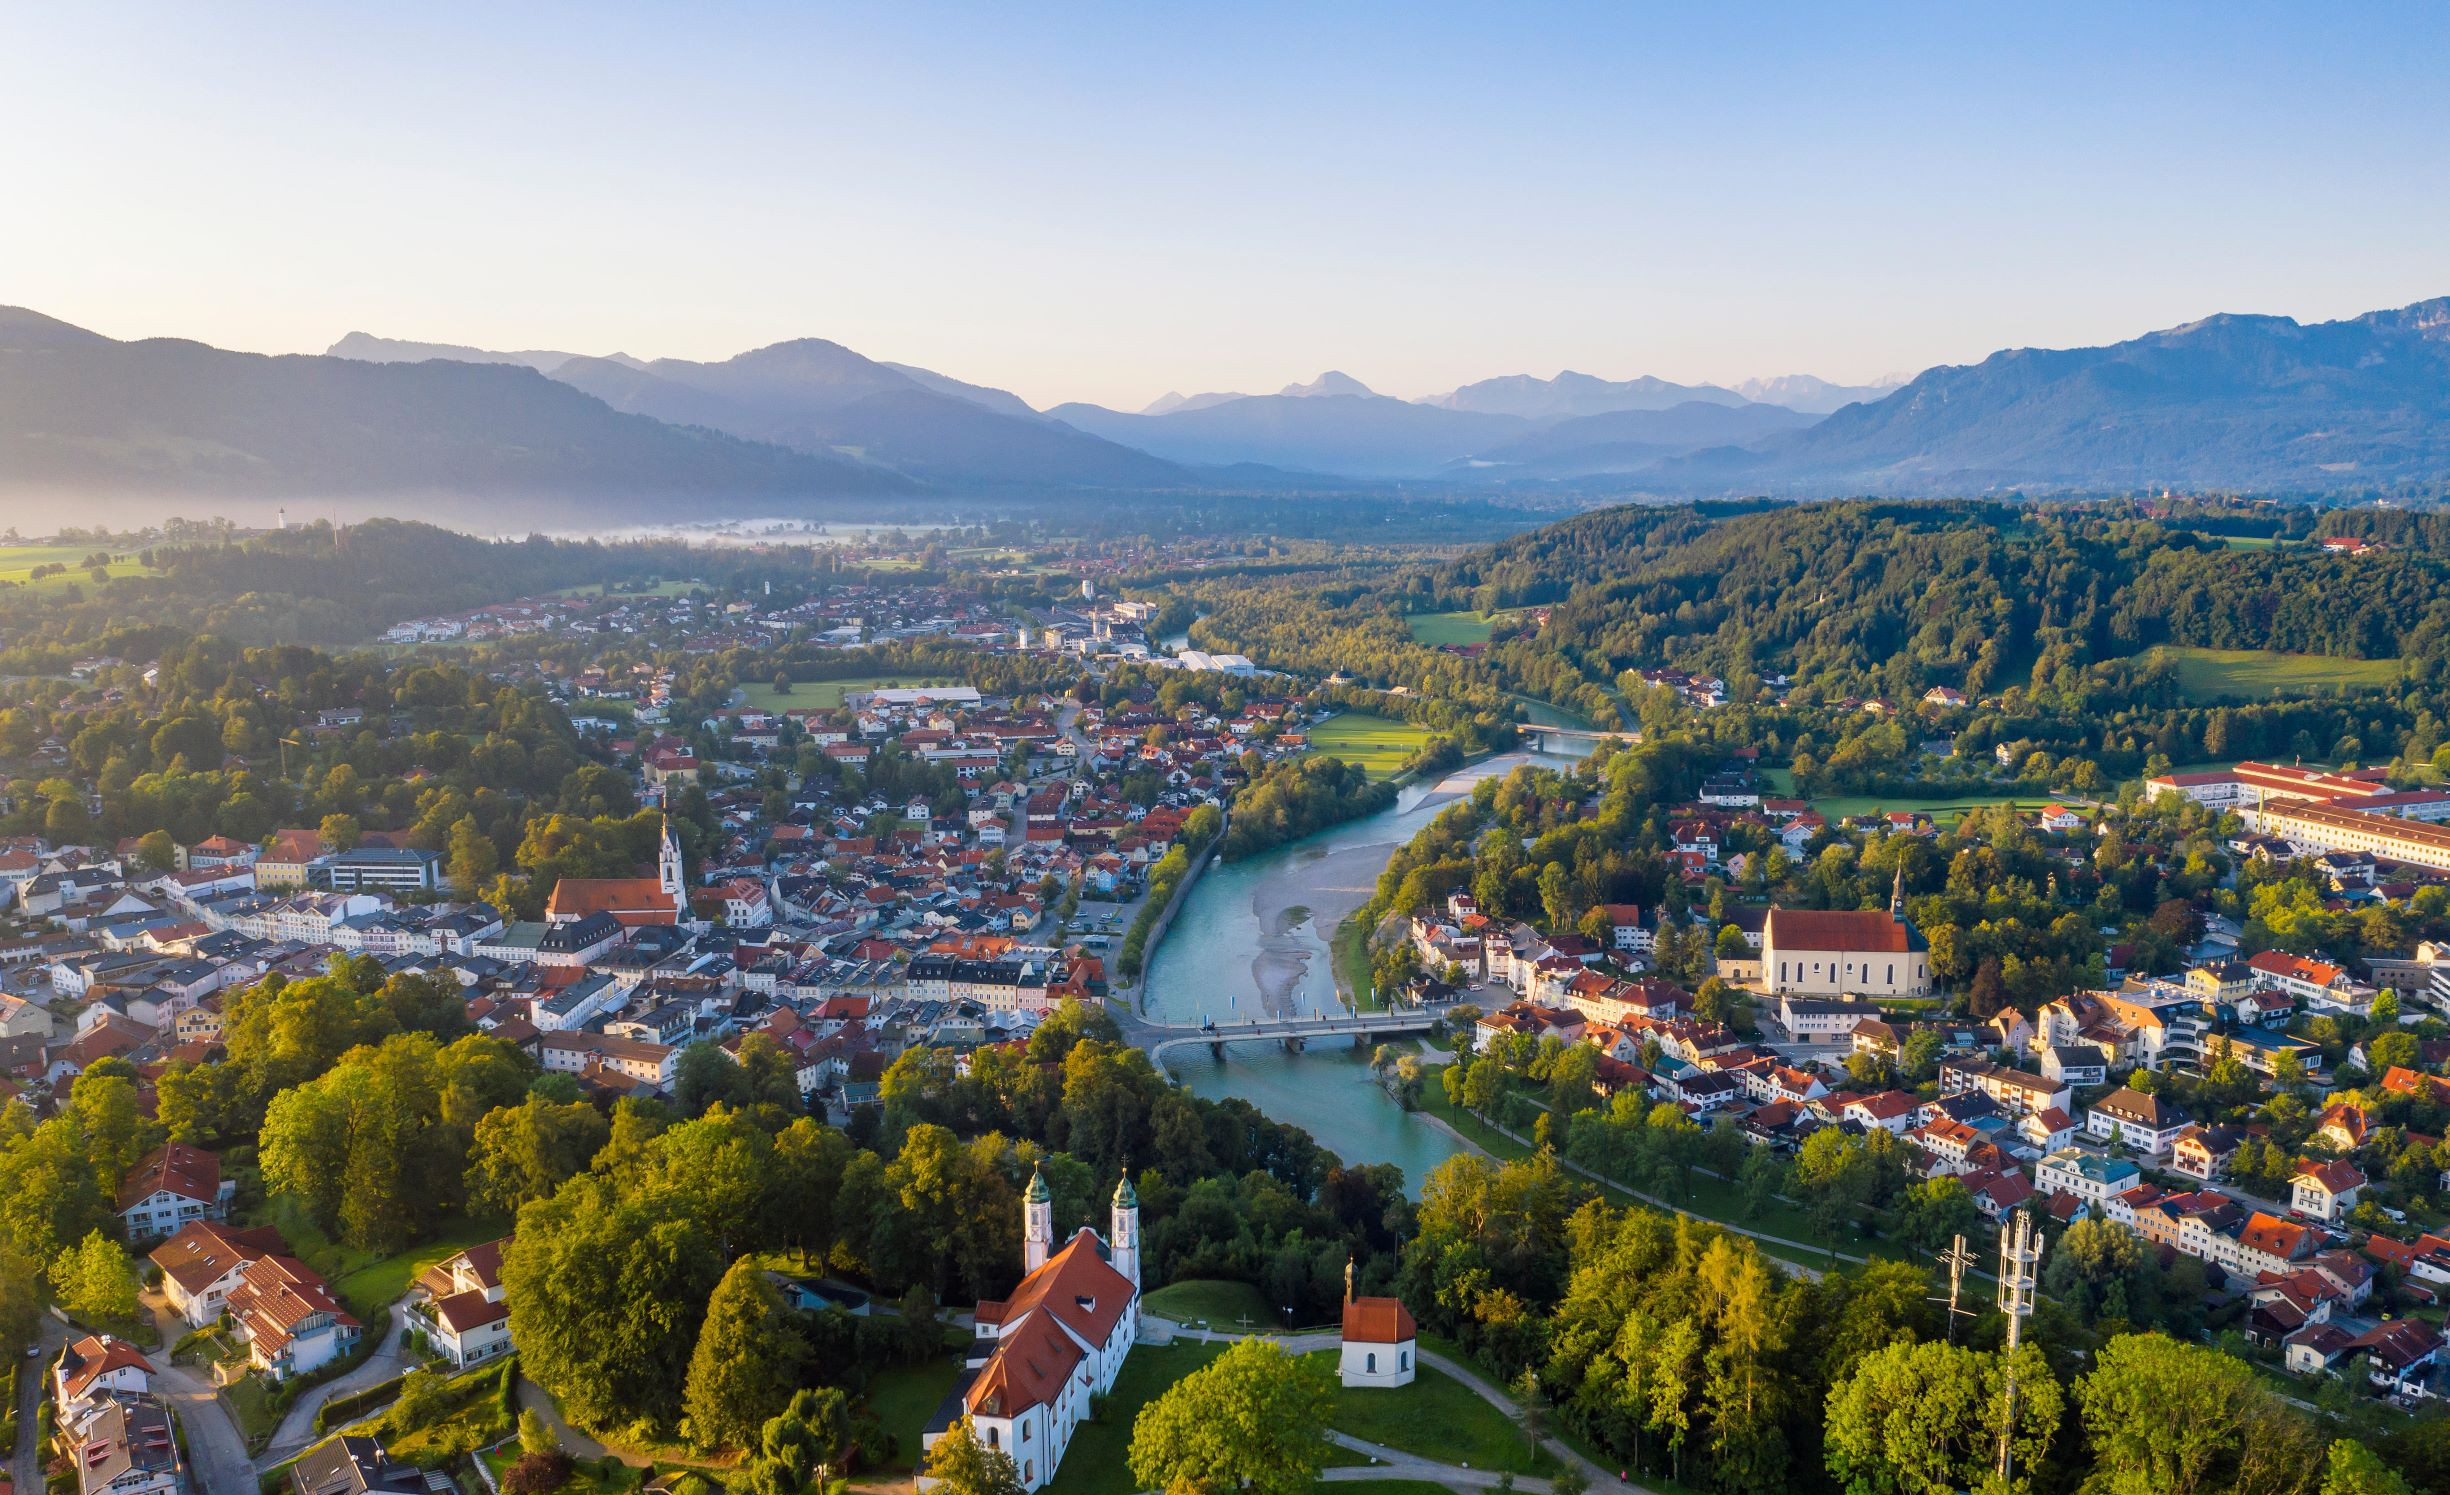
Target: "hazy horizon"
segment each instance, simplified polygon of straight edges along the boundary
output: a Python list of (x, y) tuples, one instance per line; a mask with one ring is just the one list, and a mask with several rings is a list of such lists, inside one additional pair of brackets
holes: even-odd
[(564, 7), (353, 12), (242, 6), (100, 6), (24, 13), (0, 69), (0, 126), (26, 144), (0, 264), (0, 297), (115, 337), (181, 336), (253, 352), (318, 352), (351, 330), (416, 341), (708, 359), (802, 335), (1013, 391), (1041, 408), (1075, 399), (1135, 410), (1170, 390), (1268, 392), (1332, 368), (1407, 398), (1492, 376), (1562, 370), (1726, 384), (1799, 372), (1850, 385), (2015, 347), (2098, 344), (2228, 311), (2324, 320), (2450, 293), (2450, 196), (2408, 189), (2436, 176), (2450, 98), (2427, 73), (2450, 24), (2444, 13), (2100, 8), (2009, 14), (1914, 8), (1653, 15), (1576, 5), (1502, 16), (1471, 9), (1161, 11), (1096, 5), (1045, 13), (924, 5), (846, 14), (757, 5), (694, 13)]

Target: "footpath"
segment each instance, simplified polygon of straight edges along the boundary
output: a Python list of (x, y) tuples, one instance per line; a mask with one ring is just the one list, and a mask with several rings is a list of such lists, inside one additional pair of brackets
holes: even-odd
[[(1494, 1488), (1506, 1477), (1501, 1473), (1433, 1462), (1409, 1453), (1332, 1432), (1328, 1436), (1341, 1447), (1382, 1460), (1376, 1465), (1344, 1466), (1323, 1471), (1322, 1482), (1401, 1478), (1419, 1479), (1452, 1487)], [(1607, 1495), (1656, 1495), (1648, 1488), (1619, 1478), (1555, 1437), (1543, 1438), (1542, 1447), (1564, 1464), (1579, 1471), (1587, 1479), (1590, 1490)], [(1520, 1409), (1511, 1396), (1468, 1367), (1434, 1351), (1416, 1350), (1418, 1362), (1447, 1374), (1510, 1419), (1520, 1416)], [(1269, 1337), (1270, 1341), (1295, 1354), (1339, 1348), (1341, 1335), (1331, 1330)], [(1167, 1320), (1151, 1318), (1172, 1337), (1205, 1342), (1228, 1343), (1246, 1336), (1179, 1326)], [(1544, 1495), (1552, 1488), (1547, 1479), (1515, 1476), (1512, 1488)]]

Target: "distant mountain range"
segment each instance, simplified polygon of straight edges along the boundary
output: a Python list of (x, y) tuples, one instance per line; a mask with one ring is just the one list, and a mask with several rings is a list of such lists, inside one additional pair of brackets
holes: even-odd
[(1562, 374), (1490, 378), (1418, 401), (1386, 397), (1338, 371), (1267, 394), (1171, 394), (1137, 413), (1071, 403), (1040, 413), (1012, 393), (806, 337), (711, 362), (397, 341), (352, 331), (322, 356), (259, 357), (166, 338), (121, 343), (26, 310), (0, 309), (0, 492), (392, 495), (823, 498), (847, 495), (1327, 491), (1400, 483), (1617, 493), (1930, 494), (2174, 487), (2323, 492), (2442, 481), (2450, 472), (2450, 298), (2314, 326), (2270, 316), (2222, 316), (2101, 348), (2003, 351), (1977, 364), (1930, 369), (1902, 386), (1841, 386), (1803, 374), (1722, 386)]
[(2286, 317), (2223, 315), (2100, 348), (2002, 351), (1975, 365), (1933, 368), (1877, 402), (1844, 408), (1810, 428), (1754, 443), (1665, 459), (1642, 474), (1663, 490), (1921, 495), (2011, 490), (2108, 490), (2163, 486), (2280, 491), (2331, 491), (2450, 478), (2450, 297), (2334, 322), (2305, 325)]
[(328, 356), (246, 354), (173, 338), (120, 342), (21, 308), (0, 308), (0, 492), (14, 498), (68, 494), (113, 498), (150, 494), (317, 496), (495, 495), (506, 500), (583, 496), (624, 517), (656, 510), (651, 501), (673, 495), (763, 501), (913, 493), (919, 486), (907, 476), (836, 453), (813, 454), (627, 414), (517, 362), (423, 362), (386, 365)]
[[(536, 362), (550, 377), (595, 396), (613, 409), (818, 454), (849, 454), (929, 483), (970, 487), (1182, 488), (1197, 485), (1193, 475), (1172, 464), (1041, 417), (1016, 396), (911, 366), (881, 363), (823, 339), (800, 339), (756, 349), (717, 363), (554, 354), (495, 355)], [(425, 351), (431, 345), (394, 343), (354, 333), (333, 346), (337, 355), (391, 359), (456, 358), (464, 350)]]
[(1570, 479), (1650, 470), (1667, 459), (1706, 448), (1739, 445), (1812, 425), (1816, 417), (1786, 407), (1738, 401), (1731, 404), (1692, 400), (1662, 409), (1619, 410), (1561, 421), (1479, 454), (1462, 465), (1468, 474), (1489, 477)]

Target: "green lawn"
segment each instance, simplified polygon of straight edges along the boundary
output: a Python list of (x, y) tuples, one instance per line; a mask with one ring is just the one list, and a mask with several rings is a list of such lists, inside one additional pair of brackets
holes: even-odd
[(298, 1258), (328, 1280), (346, 1305), (372, 1327), (380, 1324), (390, 1304), (399, 1299), (419, 1273), (463, 1249), (501, 1237), (509, 1229), (502, 1221), (455, 1221), (436, 1239), (388, 1257), (346, 1246), (327, 1237), (288, 1199), (276, 1197), (251, 1223), (275, 1225)]
[[(108, 547), (89, 545), (0, 544), (0, 583), (28, 586), (46, 592), (60, 589), (72, 584), (92, 585), (92, 575), (80, 564), (88, 557)], [(132, 554), (113, 560), (107, 569), (111, 577), (148, 574)], [(52, 564), (64, 565), (67, 571), (35, 581), (28, 574), (37, 566)]]
[(1406, 621), (1415, 640), (1425, 645), (1439, 647), (1487, 642), (1491, 638), (1494, 625), (1513, 616), (1506, 612), (1489, 613), (1466, 611), (1411, 614)]
[[(1351, 1436), (1438, 1462), (1527, 1474), (1544, 1474), (1555, 1467), (1555, 1458), (1528, 1445), (1514, 1419), (1444, 1372), (1423, 1366), (1412, 1385), (1399, 1388), (1337, 1388), (1331, 1426)], [(1336, 1351), (1317, 1351), (1309, 1357), (1335, 1368)]]
[(841, 707), (846, 692), (884, 688), (959, 684), (943, 677), (915, 676), (887, 676), (869, 678), (795, 682), (789, 694), (777, 694), (770, 678), (760, 681), (744, 681), (740, 687), (742, 707), (750, 710), (777, 711), (823, 709), (828, 710)]
[(1204, 1324), (1222, 1330), (1237, 1329), (1247, 1323), (1255, 1332), (1267, 1332), (1275, 1318), (1259, 1288), (1239, 1281), (1196, 1279), (1166, 1285), (1147, 1294), (1142, 1304), (1149, 1313), (1188, 1325)]
[(1431, 734), (1420, 726), (1364, 712), (1343, 712), (1315, 726), (1308, 734), (1311, 751), (1361, 766), (1373, 778), (1386, 778), (1398, 772), (1419, 750)]
[(221, 1394), (250, 1452), (259, 1451), (270, 1439), (278, 1425), (280, 1414), (272, 1405), (269, 1384), (260, 1374), (250, 1374), (224, 1387)]
[(959, 1357), (948, 1356), (916, 1366), (895, 1367), (876, 1374), (868, 1386), (868, 1402), (885, 1428), (895, 1439), (895, 1455), (888, 1467), (901, 1472), (913, 1469), (920, 1453), (921, 1436), (934, 1411), (958, 1380), (963, 1366)]
[(1387, 1003), (1375, 993), (1371, 967), (1372, 963), (1366, 931), (1356, 919), (1348, 917), (1337, 929), (1331, 941), (1332, 967), (1341, 989), (1349, 995), (1358, 1011), (1381, 1011)]
[(1140, 1488), (1129, 1473), (1128, 1456), (1132, 1425), (1142, 1408), (1177, 1382), (1224, 1352), (1225, 1345), (1185, 1342), (1163, 1347), (1140, 1345), (1131, 1352), (1097, 1418), (1077, 1427), (1055, 1479), (1043, 1488), (1052, 1495), (1134, 1495)]
[(2208, 704), (2225, 700), (2253, 701), (2283, 695), (2303, 695), (2333, 690), (2388, 687), (2399, 678), (2400, 662), (2394, 659), (2370, 660), (2243, 650), (2221, 650), (2159, 646), (2142, 656), (2146, 662), (2169, 662), (2174, 668), (2180, 688), (2190, 704)]
[(649, 587), (626, 583), (612, 584), (609, 588), (604, 584), (591, 584), (560, 589), (552, 595), (570, 597), (593, 597), (607, 595), (614, 598), (671, 598), (683, 596), (706, 587), (703, 581), (687, 579), (665, 579)]
[(380, 1323), (391, 1304), (397, 1301), (422, 1272), (467, 1248), (500, 1238), (508, 1228), (499, 1221), (473, 1222), (456, 1222), (440, 1239), (388, 1257), (374, 1259), (336, 1279), (332, 1285), (342, 1300), (371, 1325)]
[(1919, 813), (1943, 822), (1954, 820), (1957, 812), (2006, 802), (2033, 810), (2057, 801), (2027, 793), (2001, 790), (1997, 791), (1971, 791), (1951, 796), (1910, 797), (1870, 795), (1828, 797), (1812, 801), (1812, 807), (1833, 822), (1849, 817), (1890, 811)]

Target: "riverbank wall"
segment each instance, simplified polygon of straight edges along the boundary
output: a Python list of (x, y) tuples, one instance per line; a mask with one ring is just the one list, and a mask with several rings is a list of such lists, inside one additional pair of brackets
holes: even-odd
[(1172, 897), (1153, 922), (1142, 946), (1140, 971), (1127, 986), (1132, 1014), (1145, 1019), (1147, 1015), (1142, 1005), (1149, 973), (1154, 967), (1156, 955), (1175, 917), (1223, 846), (1230, 818), (1220, 814), (1219, 830), (1187, 870), (1175, 889)]

